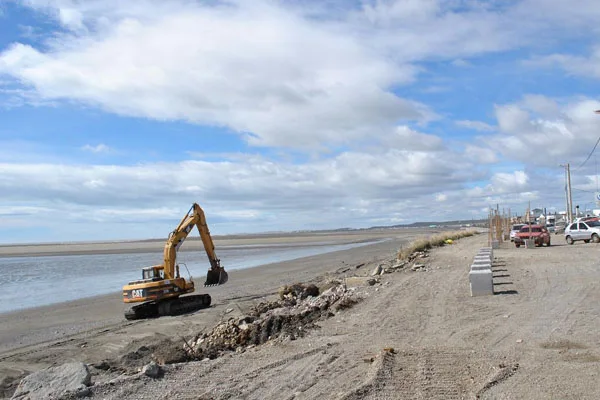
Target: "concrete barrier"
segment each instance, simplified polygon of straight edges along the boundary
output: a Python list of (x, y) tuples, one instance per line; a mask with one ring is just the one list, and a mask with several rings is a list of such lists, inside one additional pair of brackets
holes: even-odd
[(472, 264), (470, 265), (486, 265), (492, 268), (492, 264), (489, 259), (488, 261), (487, 259), (482, 260), (475, 258), (477, 259), (474, 259)]
[(490, 258), (493, 259), (493, 249), (490, 247), (484, 247), (479, 250), (478, 254), (489, 254)]
[(471, 296), (493, 295), (493, 280), (492, 273), (491, 269), (484, 269), (480, 270), (470, 270), (469, 276)]
[(492, 261), (487, 257), (474, 257), (473, 262), (481, 263), (485, 263), (492, 264)]
[(491, 263), (492, 261), (491, 257), (490, 257), (487, 255), (478, 255), (474, 257), (475, 262), (476, 261), (483, 261)]
[(471, 296), (493, 295), (493, 276), (492, 271), (493, 251), (493, 247), (485, 247), (480, 249), (474, 258), (470, 268), (469, 276)]

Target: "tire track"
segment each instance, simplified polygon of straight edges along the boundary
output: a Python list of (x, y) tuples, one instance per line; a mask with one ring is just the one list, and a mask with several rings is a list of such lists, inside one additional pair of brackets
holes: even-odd
[(424, 348), (417, 350), (394, 352), (382, 351), (373, 364), (364, 382), (354, 389), (340, 397), (339, 400), (347, 400), (416, 399), (449, 400), (471, 399), (494, 384), (512, 375), (516, 369), (509, 374), (502, 370), (502, 374), (497, 374), (491, 379), (480, 373), (492, 367), (492, 362), (481, 362), (486, 359), (480, 356), (473, 359), (464, 355), (472, 353), (467, 349)]

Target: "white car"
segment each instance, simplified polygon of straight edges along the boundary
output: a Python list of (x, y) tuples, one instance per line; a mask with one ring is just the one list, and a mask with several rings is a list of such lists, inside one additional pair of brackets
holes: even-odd
[(510, 241), (513, 242), (516, 235), (521, 229), (522, 227), (526, 225), (527, 224), (515, 224), (513, 225), (512, 225), (509, 236), (510, 236)]
[(600, 243), (600, 221), (596, 220), (590, 220), (592, 221), (579, 222), (575, 222), (566, 227), (564, 235), (565, 235), (565, 239), (568, 244), (572, 245), (575, 241), (582, 240), (586, 243), (592, 241), (595, 243)]

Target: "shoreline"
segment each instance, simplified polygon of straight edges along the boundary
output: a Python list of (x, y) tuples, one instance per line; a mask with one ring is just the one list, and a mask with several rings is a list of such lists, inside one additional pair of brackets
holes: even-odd
[[(220, 248), (242, 248), (246, 247), (259, 248), (267, 248), (275, 244), (280, 245), (300, 246), (310, 243), (315, 246), (320, 245), (355, 243), (385, 238), (414, 233), (427, 234), (430, 230), (420, 228), (401, 229), (361, 230), (342, 232), (332, 232), (328, 234), (320, 231), (315, 234), (302, 233), (266, 234), (247, 235), (243, 237), (236, 235), (217, 236), (213, 238), (217, 253)], [(0, 259), (5, 258), (34, 257), (63, 256), (73, 255), (116, 254), (162, 253), (166, 240), (153, 239), (133, 241), (81, 242), (0, 245)], [(181, 251), (204, 251), (200, 237), (190, 236), (186, 241)], [(330, 243), (323, 243), (326, 238)]]
[[(0, 354), (9, 353), (26, 347), (40, 345), (101, 327), (127, 324), (122, 314), (128, 306), (122, 302), (122, 292), (116, 292), (41, 306), (0, 313), (0, 318), (5, 322), (0, 327)], [(413, 241), (414, 235), (389, 235), (386, 241), (377, 241), (372, 244), (311, 256), (231, 271), (228, 283), (222, 286), (207, 288), (199, 288), (198, 293), (209, 293), (213, 299), (213, 307), (235, 299), (252, 298), (273, 295), (280, 286), (294, 282), (307, 281), (336, 269), (353, 259), (362, 260), (363, 263), (383, 252), (387, 255), (395, 254), (402, 244)], [(199, 312), (211, 318), (212, 306), (208, 312)]]
[[(264, 250), (262, 258), (248, 263), (225, 265), (228, 273), (241, 270), (263, 267), (313, 256), (327, 255), (327, 254), (376, 244), (391, 240), (392, 238), (359, 238), (355, 240), (339, 242), (304, 243), (272, 245), (264, 244), (238, 246), (231, 248), (222, 245), (220, 250), (233, 250), (242, 251), (246, 249), (251, 251)], [(34, 301), (35, 293), (28, 303), (18, 304), (12, 303), (13, 308), (4, 304), (0, 309), (0, 315), (24, 311), (35, 308), (59, 306), (64, 303), (75, 301), (98, 298), (103, 296), (116, 295), (120, 298), (122, 292), (114, 290), (125, 284), (128, 280), (115, 280), (110, 286), (104, 285), (102, 290), (95, 290), (91, 288), (79, 297), (75, 298), (57, 298), (50, 302), (45, 298), (38, 298), (39, 301)], [(208, 263), (197, 271), (191, 277), (198, 285), (205, 280), (203, 274), (208, 267)], [(273, 250), (281, 252), (292, 251), (278, 256)], [(91, 257), (99, 255), (97, 252), (86, 256)], [(87, 282), (92, 283), (94, 278), (88, 277)], [(49, 257), (69, 257), (67, 256), (53, 255)], [(161, 254), (156, 253), (157, 261)], [(139, 254), (156, 254), (154, 253), (135, 253)]]

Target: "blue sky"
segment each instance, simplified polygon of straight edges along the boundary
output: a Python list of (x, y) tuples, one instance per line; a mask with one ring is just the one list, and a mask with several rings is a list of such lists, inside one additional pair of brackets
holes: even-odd
[[(0, 191), (0, 243), (164, 238), (195, 200), (204, 208), (213, 234), (374, 226), (429, 220), (484, 217), (495, 204), (522, 214), (528, 205), (564, 211), (564, 174), (559, 164), (569, 162), (576, 168), (586, 159), (600, 134), (600, 96), (600, 2), (581, 0), (576, 7), (564, 0), (520, 0), (510, 1), (440, 0), (292, 2), (286, 1), (118, 1), (29, 0), (0, 2)], [(574, 201), (590, 207), (596, 187), (596, 156), (573, 171)]]

